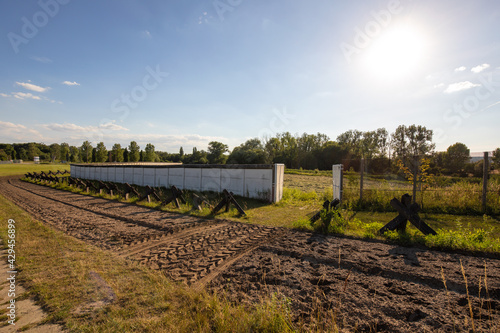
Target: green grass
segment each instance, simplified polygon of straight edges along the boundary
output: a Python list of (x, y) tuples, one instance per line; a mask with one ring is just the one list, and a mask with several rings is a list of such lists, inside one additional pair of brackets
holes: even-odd
[[(112, 253), (89, 245), (50, 228), (35, 220), (12, 203), (0, 196), (0, 235), (5, 245), (7, 238), (7, 219), (14, 219), (16, 227), (16, 264), (19, 272), (18, 279), (28, 289), (28, 293), (36, 298), (38, 303), (49, 313), (45, 322), (62, 324), (71, 331), (100, 332), (192, 332), (248, 332), (252, 331), (269, 332), (293, 331), (288, 309), (275, 298), (263, 299), (259, 305), (245, 307), (229, 303), (222, 296), (210, 295), (204, 291), (199, 292), (169, 280), (165, 275), (119, 257)], [(82, 311), (92, 303), (103, 299), (106, 294), (91, 277), (96, 272), (114, 292), (116, 299), (109, 304), (91, 311)]]
[(51, 171), (55, 172), (59, 170), (62, 171), (66, 170), (69, 171), (71, 166), (68, 164), (43, 164), (25, 163), (20, 164), (0, 164), (0, 176), (4, 176), (23, 175), (28, 172), (40, 172), (42, 171), (47, 172)]

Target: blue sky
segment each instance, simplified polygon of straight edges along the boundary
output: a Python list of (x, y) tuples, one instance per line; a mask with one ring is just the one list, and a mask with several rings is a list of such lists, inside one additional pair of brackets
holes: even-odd
[(282, 1), (258, 0), (126, 1), (40, 0), (40, 1), (0, 1), (0, 24), (2, 35), (0, 42), (0, 142), (65, 142), (79, 146), (85, 139), (95, 143), (103, 141), (109, 149), (115, 142), (126, 146), (133, 139), (143, 147), (151, 141), (158, 150), (177, 152), (182, 145), (187, 152), (194, 146), (204, 150), (212, 140), (224, 142), (232, 148), (250, 138), (271, 136), (284, 131), (294, 133), (325, 133), (332, 139), (351, 128), (365, 131), (385, 127), (391, 134), (399, 124), (420, 124), (434, 130), (438, 151), (462, 141), (473, 151), (492, 150), (500, 146), (500, 7), (497, 1), (410, 1)]

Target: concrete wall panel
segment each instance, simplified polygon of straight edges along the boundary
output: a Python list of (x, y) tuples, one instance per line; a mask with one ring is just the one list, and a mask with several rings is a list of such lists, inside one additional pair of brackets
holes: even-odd
[(143, 186), (144, 176), (144, 168), (138, 167), (134, 167), (133, 170), (133, 184)]
[(168, 181), (169, 173), (170, 168), (156, 168), (155, 171), (155, 186), (158, 186), (169, 187)]
[(86, 175), (86, 179), (94, 180), (95, 179), (96, 169), (98, 168), (90, 167), (88, 171), (88, 175)]
[(179, 188), (179, 189), (183, 189), (184, 187), (184, 172), (185, 168), (171, 168), (169, 171), (168, 186), (172, 186), (173, 185)]
[(231, 192), (232, 192), (236, 195), (242, 196), (244, 193), (244, 188), (245, 180), (244, 178), (246, 169), (221, 169), (221, 190), (226, 189)]
[(208, 191), (219, 192), (223, 190), (223, 188), (221, 188), (221, 169), (218, 169), (215, 168), (211, 169), (200, 169), (202, 170), (201, 189), (203, 191)]
[(123, 176), (124, 183), (133, 184), (134, 180), (134, 169), (132, 168), (122, 168), (124, 169)]
[(124, 176), (125, 168), (116, 167), (115, 170), (115, 178), (114, 182), (121, 183), (125, 183), (124, 178)]
[(189, 168), (185, 169), (184, 182), (184, 188), (188, 190), (200, 191), (201, 189), (201, 169)]
[(155, 168), (144, 168), (144, 175), (143, 182), (144, 180), (143, 186), (149, 186), (147, 185), (154, 187), (155, 185)]
[(71, 175), (82, 178), (133, 184), (141, 186), (160, 186), (169, 187), (173, 185), (181, 189), (200, 191), (212, 191), (219, 192), (226, 189), (236, 195), (267, 200), (275, 202), (281, 200), (283, 183), (284, 165), (277, 164), (272, 168), (265, 166), (261, 168), (253, 166), (246, 168), (242, 166), (234, 166), (208, 167), (204, 166), (172, 167), (162, 167), (120, 166), (71, 165)]

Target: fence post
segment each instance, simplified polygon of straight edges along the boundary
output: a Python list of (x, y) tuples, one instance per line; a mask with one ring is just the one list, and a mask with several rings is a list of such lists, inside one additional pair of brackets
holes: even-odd
[(483, 179), (482, 200), (482, 212), (486, 214), (487, 202), (487, 187), (489, 168), (489, 159), (488, 152), (484, 152), (483, 173)]
[(362, 201), (363, 197), (363, 191), (364, 173), (364, 159), (362, 158), (360, 162), (360, 197), (359, 195), (360, 199), (358, 200)]

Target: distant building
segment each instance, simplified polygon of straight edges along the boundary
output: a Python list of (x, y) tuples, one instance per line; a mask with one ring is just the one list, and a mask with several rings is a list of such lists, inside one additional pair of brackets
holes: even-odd
[(39, 156), (35, 156), (34, 158), (34, 162), (35, 164), (39, 164), (40, 163), (40, 159)]

